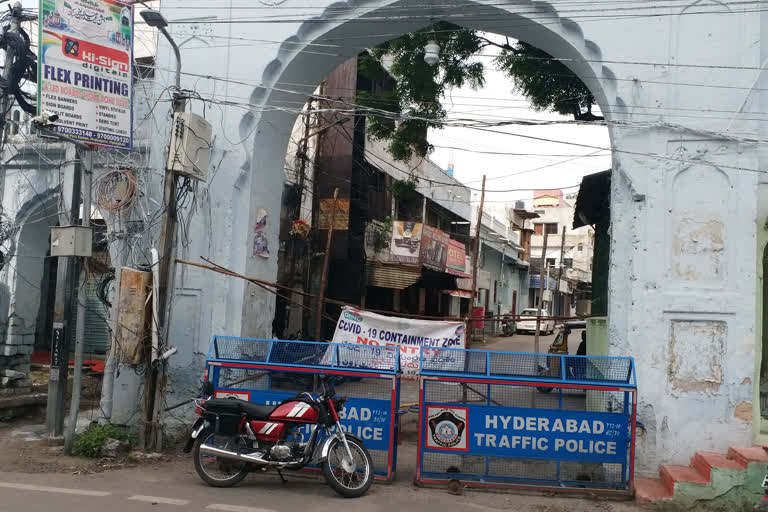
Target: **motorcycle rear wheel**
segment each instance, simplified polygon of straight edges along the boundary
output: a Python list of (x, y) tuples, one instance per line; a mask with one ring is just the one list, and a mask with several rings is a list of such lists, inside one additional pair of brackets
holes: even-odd
[(355, 498), (366, 494), (374, 480), (372, 457), (362, 442), (348, 435), (347, 441), (354, 460), (354, 468), (351, 472), (345, 462), (349, 458), (344, 443), (338, 439), (333, 440), (327, 458), (322, 465), (322, 472), (329, 486), (336, 492), (346, 498)]
[(220, 448), (236, 452), (245, 446), (245, 441), (239, 437), (224, 436), (210, 432), (204, 432), (195, 441), (193, 451), (194, 467), (199, 477), (210, 486), (217, 487), (231, 487), (242, 481), (249, 472), (250, 463), (238, 461), (201, 453), (200, 448), (204, 443)]

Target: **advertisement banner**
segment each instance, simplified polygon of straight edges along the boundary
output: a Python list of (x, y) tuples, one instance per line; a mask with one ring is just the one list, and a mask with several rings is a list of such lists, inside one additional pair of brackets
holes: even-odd
[(318, 229), (325, 230), (329, 229), (331, 216), (333, 216), (334, 222), (334, 231), (340, 231), (349, 230), (349, 215), (350, 203), (349, 199), (336, 199), (335, 204), (335, 214), (334, 211), (334, 198), (329, 199), (320, 199), (319, 206)]
[(475, 328), (481, 329), (485, 327), (485, 320), (484, 322), (485, 314), (485, 307), (472, 307), (472, 326)]
[[(356, 310), (352, 308), (344, 308), (338, 320), (333, 339), (333, 343), (357, 344), (379, 346), (399, 346), (401, 369), (405, 377), (417, 378), (419, 373), (421, 347), (448, 348), (465, 348), (465, 326), (463, 322), (447, 321), (433, 321), (390, 317), (369, 312)], [(435, 358), (432, 363), (439, 362), (439, 366), (454, 371), (462, 371), (464, 367), (463, 353), (459, 351), (434, 350), (425, 352), (424, 359)]]
[(421, 250), (422, 266), (442, 272), (446, 267), (448, 252), (448, 246), (450, 239), (446, 233), (437, 229), (427, 225), (423, 225), (422, 229)]
[(415, 264), (419, 264), (422, 227), (421, 223), (406, 221), (395, 221), (393, 224), (392, 238), (390, 248), (391, 261), (400, 263)]
[(465, 244), (452, 239), (450, 239), (448, 243), (448, 252), (446, 262), (446, 272), (460, 276), (465, 276), (467, 272), (466, 259), (466, 251)]
[(57, 115), (58, 119), (52, 124), (51, 131), (85, 143), (127, 150), (132, 149), (132, 131), (133, 5), (115, 0), (71, 0), (65, 1), (41, 0), (39, 12), (38, 111)]
[(486, 406), (457, 407), (428, 404), (426, 408), (426, 448), (432, 450), (468, 450), (471, 454), (524, 459), (540, 459), (622, 464), (626, 461), (629, 434), (628, 415), (613, 413)]

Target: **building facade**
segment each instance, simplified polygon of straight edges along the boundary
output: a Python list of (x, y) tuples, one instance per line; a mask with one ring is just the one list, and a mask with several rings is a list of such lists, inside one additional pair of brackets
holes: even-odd
[[(588, 314), (591, 310), (590, 306), (594, 247), (594, 230), (589, 226), (573, 229), (575, 210), (575, 196), (565, 197), (561, 190), (535, 191), (531, 210), (539, 216), (532, 221), (533, 231), (530, 244), (532, 266), (535, 270), (531, 276), (529, 299), (530, 308), (539, 305), (539, 277), (544, 275), (544, 289), (550, 292), (544, 300), (544, 307), (550, 315), (565, 317)], [(545, 236), (547, 240), (546, 254), (542, 257)]]

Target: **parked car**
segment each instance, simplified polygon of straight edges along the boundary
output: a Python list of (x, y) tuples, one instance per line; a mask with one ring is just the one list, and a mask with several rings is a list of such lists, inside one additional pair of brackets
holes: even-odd
[[(529, 308), (523, 310), (520, 314), (516, 323), (516, 331), (525, 331), (534, 333), (536, 329), (536, 320), (538, 312), (536, 308)], [(548, 312), (543, 309), (541, 313), (542, 319), (540, 325), (540, 332), (546, 334), (554, 333), (555, 325), (554, 319), (549, 318), (545, 318), (550, 316)]]

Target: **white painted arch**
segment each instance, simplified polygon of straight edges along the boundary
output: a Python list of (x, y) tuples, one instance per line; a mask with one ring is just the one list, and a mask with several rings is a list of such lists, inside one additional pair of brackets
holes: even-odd
[[(725, 451), (730, 444), (750, 444), (752, 425), (743, 411), (751, 405), (755, 336), (757, 173), (738, 170), (766, 168), (766, 157), (738, 134), (768, 132), (768, 124), (746, 113), (768, 111), (768, 86), (759, 70), (768, 57), (767, 17), (725, 6), (732, 14), (723, 16), (721, 3), (683, 0), (665, 7), (640, 4), (631, 16), (597, 19), (593, 9), (582, 14), (567, 0), (543, 2), (488, 0), (366, 0), (344, 2), (293, 0), (231, 0), (215, 12), (185, 0), (167, 0), (162, 4), (176, 40), (182, 42), (183, 86), (210, 98), (236, 103), (206, 110), (215, 128), (216, 180), (208, 185), (213, 205), (211, 225), (193, 231), (191, 254), (205, 254), (239, 272), (273, 281), (277, 273), (278, 219), (285, 150), (296, 115), (280, 109), (281, 105), (300, 106), (329, 72), (362, 49), (441, 20), (520, 38), (562, 59), (590, 87), (610, 123), (613, 158), (612, 206), (613, 210), (608, 335), (612, 354), (636, 356), (640, 392), (639, 419), (647, 426), (638, 445), (638, 472), (653, 474), (660, 463), (686, 463), (695, 450)], [(212, 329), (218, 334), (269, 336), (274, 307), (271, 295), (238, 283), (208, 280)], [(261, 209), (269, 214), (270, 259), (251, 257), (252, 228)], [(171, 376), (178, 394), (196, 390), (197, 378), (180, 365)], [(694, 231), (701, 211), (707, 214), (706, 244), (678, 243)], [(159, 68), (173, 69), (173, 55), (161, 40)], [(694, 272), (675, 272), (673, 266), (681, 260), (695, 267)], [(204, 354), (210, 339), (204, 334), (193, 349)], [(681, 384), (677, 371), (689, 373), (696, 385)], [(153, 155), (164, 153), (163, 137), (156, 137)], [(709, 262), (718, 262), (718, 278), (713, 286)], [(697, 179), (676, 179), (694, 165)], [(384, 14), (391, 18), (385, 23), (365, 21)], [(161, 73), (160, 82), (173, 81)], [(189, 322), (190, 314), (176, 322)]]

